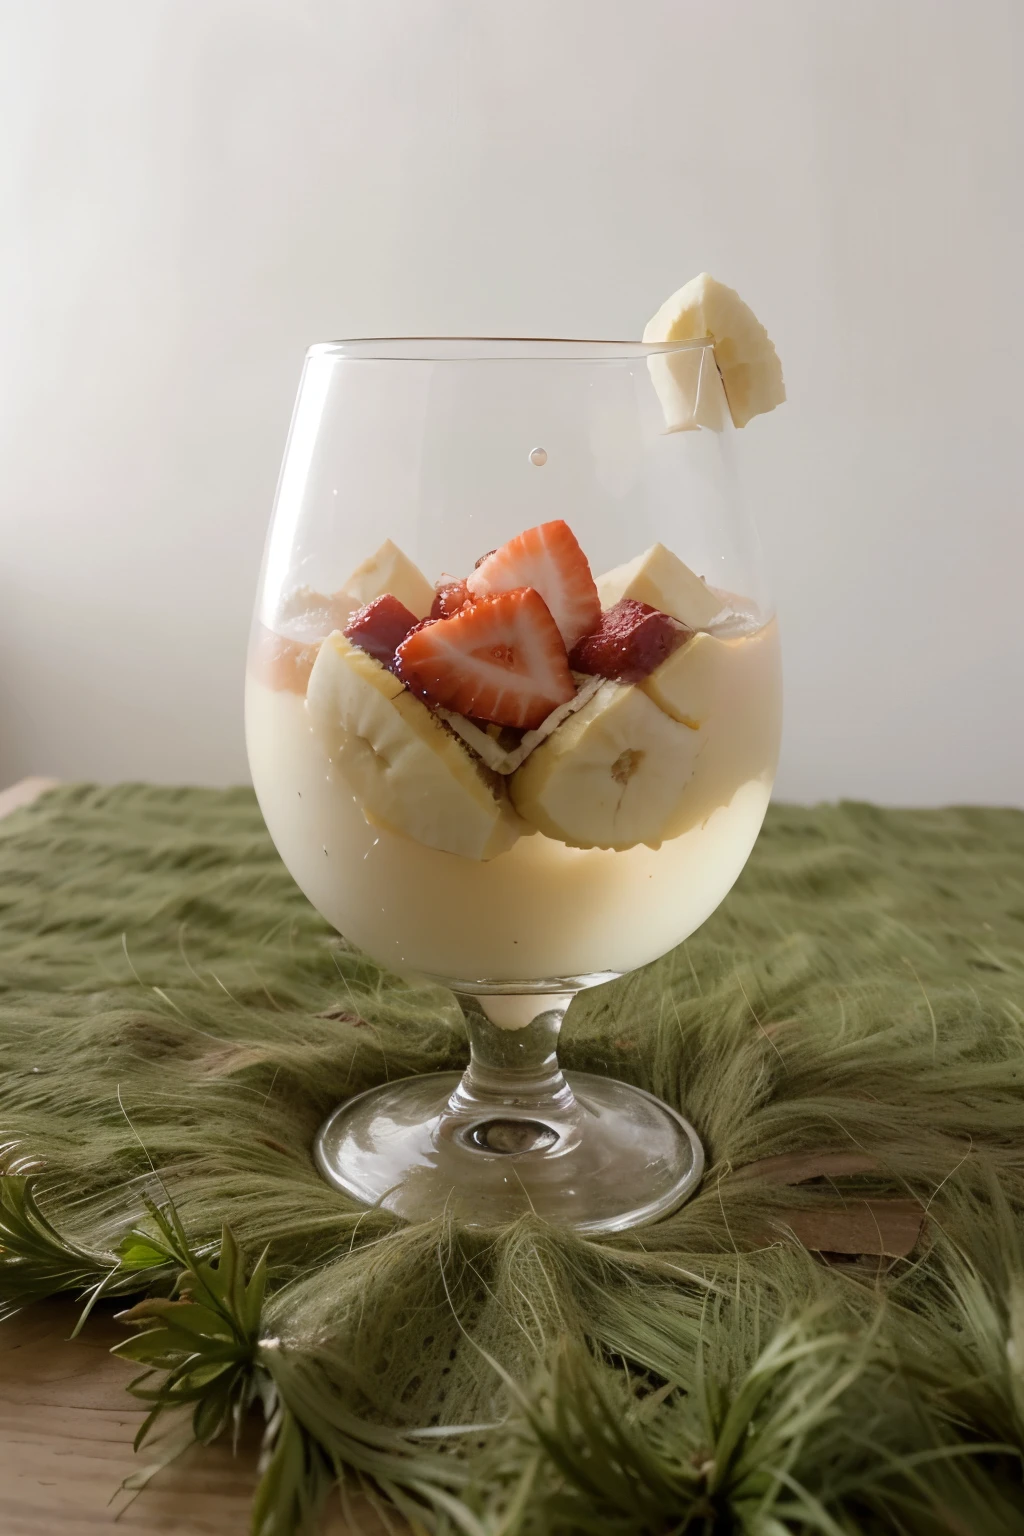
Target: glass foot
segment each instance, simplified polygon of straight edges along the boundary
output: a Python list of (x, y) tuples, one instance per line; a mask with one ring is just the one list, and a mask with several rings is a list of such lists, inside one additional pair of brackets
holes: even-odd
[(703, 1172), (703, 1149), (693, 1127), (672, 1109), (648, 1093), (619, 1081), (583, 1073), (557, 1074), (556, 1090), (542, 1094), (520, 1091), (505, 1078), (505, 1094), (482, 1095), (467, 1090), (468, 1074), (441, 1073), (405, 1079), (365, 1092), (336, 1109), (318, 1133), (314, 1150), (319, 1168), (329, 1183), (368, 1205), (378, 1205), (410, 1221), (425, 1221), (447, 1211), (468, 1225), (501, 1225), (531, 1211), (552, 1223), (592, 1234), (617, 1231), (655, 1220), (673, 1210), (695, 1191)]

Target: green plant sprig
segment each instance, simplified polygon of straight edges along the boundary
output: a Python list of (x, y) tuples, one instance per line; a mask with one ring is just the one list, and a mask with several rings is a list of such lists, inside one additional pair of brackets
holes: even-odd
[(820, 1305), (780, 1321), (763, 1342), (754, 1330), (744, 1351), (735, 1350), (745, 1319), (725, 1316), (718, 1300), (707, 1309), (696, 1378), (688, 1391), (669, 1382), (643, 1396), (579, 1342), (564, 1344), (529, 1391), (505, 1380), (519, 1412), (506, 1433), (486, 1450), (465, 1497), (493, 1536), (709, 1536), (724, 1530), (739, 1536), (840, 1536), (898, 1530), (908, 1536), (1010, 1536), (1024, 1512), (1019, 1478), (991, 1476), (1000, 1465), (1012, 1473), (1013, 1445), (953, 1438), (946, 1418), (903, 1377), (882, 1315), (868, 1329), (845, 1329)]
[[(127, 1389), (150, 1407), (135, 1438), (136, 1451), (155, 1443), (161, 1452), (156, 1462), (128, 1480), (125, 1488), (135, 1493), (191, 1443), (209, 1444), (229, 1429), (235, 1449), (248, 1411), (258, 1405), (263, 1412), (264, 1430), (251, 1527), (254, 1536), (291, 1536), (313, 1531), (330, 1488), (351, 1481), (373, 1500), (380, 1494), (411, 1517), (433, 1525), (434, 1515), (449, 1516), (469, 1536), (485, 1533), (454, 1493), (467, 1476), (456, 1458), (425, 1454), (414, 1436), (368, 1422), (345, 1406), (312, 1359), (283, 1350), (278, 1340), (261, 1334), (267, 1281), (266, 1250), (247, 1276), (244, 1258), (227, 1224), (216, 1252), (204, 1257), (193, 1246), (171, 1201), (162, 1206), (147, 1201), (152, 1230), (133, 1230), (125, 1253), (177, 1265), (179, 1273), (169, 1296), (146, 1298), (118, 1317), (139, 1332), (114, 1347), (113, 1354), (146, 1367)], [(168, 1430), (168, 1421), (188, 1415), (187, 1432)]]
[(247, 1281), (241, 1254), (229, 1227), (223, 1226), (219, 1250), (212, 1261), (201, 1257), (192, 1249), (173, 1204), (164, 1208), (146, 1202), (157, 1236), (137, 1231), (130, 1234), (136, 1244), (146, 1243), (181, 1268), (170, 1297), (148, 1297), (118, 1316), (120, 1321), (141, 1331), (113, 1348), (114, 1355), (145, 1365), (145, 1371), (131, 1382), (128, 1390), (151, 1406), (135, 1438), (138, 1450), (163, 1415), (191, 1405), (193, 1438), (207, 1445), (230, 1426), (236, 1446), (245, 1415), (259, 1394), (254, 1370), (268, 1269), (265, 1250)]
[(267, 1281), (266, 1250), (247, 1276), (243, 1255), (228, 1225), (223, 1225), (219, 1247), (202, 1252), (190, 1240), (170, 1198), (163, 1206), (147, 1201), (150, 1228), (132, 1230), (123, 1247), (127, 1261), (144, 1262), (147, 1258), (173, 1266), (178, 1273), (168, 1297), (148, 1297), (120, 1315), (118, 1320), (137, 1330), (134, 1336), (114, 1346), (112, 1353), (146, 1367), (127, 1389), (149, 1408), (134, 1439), (137, 1452), (148, 1446), (157, 1450), (156, 1460), (125, 1480), (124, 1489), (136, 1496), (152, 1478), (192, 1444), (208, 1445), (230, 1429), (233, 1450), (237, 1448), (245, 1419), (255, 1404), (263, 1408), (264, 1426), (259, 1482), (253, 1504), (252, 1530), (258, 1536), (290, 1536), (313, 1529), (332, 1479), (329, 1460), (303, 1431), (281, 1401), (272, 1378), (261, 1362), (261, 1328)]
[(164, 1254), (135, 1245), (118, 1253), (94, 1251), (81, 1246), (59, 1232), (40, 1208), (34, 1192), (39, 1179), (32, 1175), (0, 1171), (0, 1322), (12, 1316), (28, 1304), (64, 1291), (86, 1293), (87, 1302), (73, 1333), (76, 1337), (96, 1302), (103, 1296), (123, 1294), (149, 1287), (157, 1277), (153, 1272), (165, 1264)]
[(112, 1257), (93, 1253), (65, 1239), (43, 1214), (35, 1198), (33, 1187), (36, 1181), (30, 1176), (5, 1173), (0, 1176), (0, 1321), (30, 1302), (63, 1290), (85, 1290), (102, 1281), (113, 1266)]

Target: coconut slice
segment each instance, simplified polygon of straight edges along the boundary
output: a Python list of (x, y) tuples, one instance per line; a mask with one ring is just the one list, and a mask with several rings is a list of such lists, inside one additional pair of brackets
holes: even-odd
[(573, 676), (577, 687), (576, 696), (553, 709), (539, 727), (525, 733), (516, 748), (509, 750), (502, 748), (499, 741), (464, 716), (440, 707), (434, 711), (491, 769), (504, 776), (514, 773), (537, 747), (571, 715), (588, 703), (602, 683), (602, 678), (574, 672)]

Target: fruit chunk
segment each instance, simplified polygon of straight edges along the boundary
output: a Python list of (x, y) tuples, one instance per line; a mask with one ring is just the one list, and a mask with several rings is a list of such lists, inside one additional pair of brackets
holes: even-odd
[(336, 631), (323, 642), (309, 681), (307, 704), (310, 718), (327, 746), (331, 761), (351, 787), (367, 819), (438, 850), (477, 860), (488, 859), (510, 847), (518, 835), (515, 819), (499, 784), (467, 752), (455, 736), (380, 663)]
[(696, 766), (665, 835), (675, 837), (705, 820), (719, 806), (728, 804), (739, 788), (753, 779), (770, 780), (776, 763), (781, 712), (781, 698), (776, 627), (773, 621), (759, 629), (721, 639), (719, 634), (698, 634), (639, 687), (671, 718), (688, 728), (696, 755)]
[(573, 670), (627, 683), (638, 683), (657, 668), (690, 637), (692, 631), (676, 619), (654, 607), (630, 598), (624, 598), (603, 614), (596, 629), (576, 646), (570, 658)]
[(389, 538), (376, 552), (359, 566), (332, 599), (336, 609), (343, 610), (347, 617), (383, 594), (393, 594), (418, 620), (429, 614), (435, 591), (420, 571)]
[(465, 579), (449, 578), (441, 581), (436, 588), (429, 616), (435, 619), (451, 617), (470, 601), (470, 595)]
[(641, 684), (643, 691), (667, 714), (694, 731), (701, 730), (707, 723), (716, 706), (721, 707), (724, 671), (733, 652), (726, 643), (708, 634), (697, 634), (688, 645), (667, 660)]
[[(710, 337), (714, 343), (714, 353), (734, 424), (740, 428), (756, 415), (772, 410), (786, 399), (780, 360), (765, 329), (736, 292), (704, 272), (671, 295), (644, 328), (643, 342), (670, 342)], [(676, 379), (683, 395), (689, 386), (687, 374), (693, 369), (693, 352), (663, 354), (660, 362)], [(679, 402), (669, 401), (659, 388), (670, 432), (687, 424), (675, 421)]]
[(305, 643), (321, 639), (337, 628), (343, 628), (350, 614), (348, 602), (327, 596), (307, 586), (299, 586), (284, 594), (275, 613), (273, 626), (276, 631)]
[(625, 849), (642, 842), (656, 848), (670, 826), (692, 770), (696, 752), (696, 736), (664, 714), (640, 689), (612, 681), (603, 682), (591, 700), (534, 750), (510, 781), (509, 791), (518, 814), (542, 832), (575, 847)]
[(598, 621), (601, 606), (589, 564), (577, 540), (564, 520), (556, 520), (525, 531), (483, 559), (467, 579), (467, 586), (475, 598), (520, 588), (533, 588), (546, 603), (568, 649), (572, 648)]
[(666, 613), (694, 631), (706, 627), (724, 608), (723, 600), (677, 557), (659, 542), (633, 560), (598, 578), (597, 587), (602, 607), (607, 610), (627, 597)]
[(291, 691), (301, 696), (305, 694), (309, 678), (319, 647), (319, 640), (306, 644), (258, 625), (251, 644), (249, 665), (254, 675), (275, 691)]
[(649, 375), (661, 405), (667, 432), (688, 431), (704, 428), (717, 432), (722, 431), (729, 412), (721, 375), (715, 361), (713, 347), (702, 345), (652, 352), (647, 359)]
[(390, 593), (375, 599), (353, 615), (344, 630), (345, 636), (367, 653), (389, 668), (392, 664), (398, 647), (418, 622), (414, 614)]
[(428, 701), (467, 716), (521, 728), (536, 728), (557, 705), (573, 697), (575, 690), (564, 645), (547, 606), (537, 592), (526, 588), (475, 601), (451, 617), (420, 627), (400, 646), (395, 664), (399, 676), (415, 692)]

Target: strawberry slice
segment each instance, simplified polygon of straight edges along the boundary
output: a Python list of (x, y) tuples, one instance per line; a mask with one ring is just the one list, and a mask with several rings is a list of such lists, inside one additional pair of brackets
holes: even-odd
[(550, 611), (568, 650), (597, 625), (601, 614), (601, 604), (587, 558), (565, 520), (555, 520), (525, 531), (485, 558), (467, 578), (467, 585), (472, 596), (481, 597), (518, 588), (530, 587), (540, 594)]
[(460, 609), (453, 617), (436, 621), (413, 632), (398, 649), (395, 672), (407, 686), (426, 701), (477, 719), (528, 729), (536, 728), (556, 706), (574, 697), (575, 690), (564, 643), (544, 600), (532, 589), (516, 589), (479, 600)]

